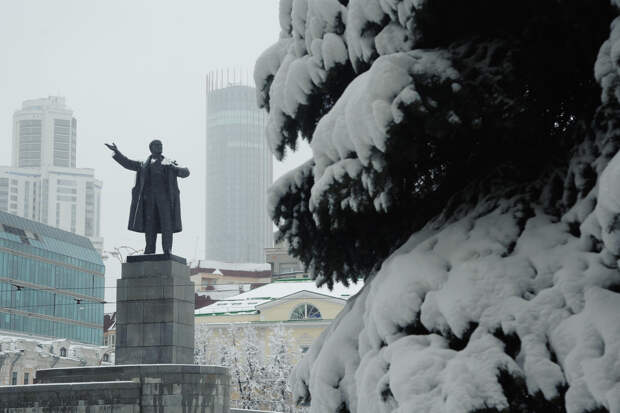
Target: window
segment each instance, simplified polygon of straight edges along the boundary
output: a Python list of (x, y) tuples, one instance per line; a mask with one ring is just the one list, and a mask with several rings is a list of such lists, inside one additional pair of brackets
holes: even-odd
[(54, 119), (54, 129), (53, 133), (54, 139), (54, 165), (57, 166), (70, 167), (70, 155), (71, 150), (70, 146), (71, 138), (70, 121), (65, 119)]
[(109, 354), (107, 353), (103, 355), (103, 361), (105, 362), (109, 362)]
[(11, 385), (17, 385), (17, 372), (15, 371), (12, 372), (11, 381)]
[(69, 186), (74, 187), (77, 185), (76, 181), (60, 179), (57, 179), (57, 185)]
[(301, 264), (299, 263), (281, 263), (279, 266), (279, 274), (283, 274), (297, 272), (302, 270)]
[(67, 356), (67, 352), (66, 348), (62, 347), (60, 350), (60, 357), (65, 357)]
[(4, 231), (8, 233), (22, 237), (26, 237), (26, 234), (24, 230), (19, 228), (17, 228), (3, 224)]
[(29, 374), (30, 373), (26, 372), (24, 374), (23, 384), (29, 384)]
[(293, 320), (316, 319), (321, 319), (322, 317), (320, 311), (314, 305), (310, 304), (301, 304), (292, 311), (290, 319)]
[(301, 353), (305, 353), (309, 350), (309, 346), (302, 346), (300, 347)]

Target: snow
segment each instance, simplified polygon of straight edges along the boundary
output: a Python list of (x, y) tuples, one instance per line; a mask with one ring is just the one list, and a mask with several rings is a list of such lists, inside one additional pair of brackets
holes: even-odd
[(295, 407), (292, 401), (292, 393), (287, 381), (293, 367), (301, 355), (299, 344), (295, 340), (291, 329), (280, 323), (267, 330), (258, 328), (249, 323), (235, 323), (223, 328), (213, 328), (206, 324), (196, 325), (195, 360), (198, 364), (220, 365), (229, 368), (231, 393), (231, 407), (246, 409), (254, 411), (300, 413), (308, 411), (302, 407)]
[(312, 169), (314, 165), (314, 160), (309, 160), (296, 168), (288, 172), (276, 180), (271, 186), (268, 191), (267, 208), (268, 214), (273, 217), (275, 214), (275, 209), (279, 201), (284, 195), (301, 187), (305, 177), (312, 173)]
[(190, 264), (191, 268), (200, 268), (204, 269), (213, 268), (220, 271), (224, 270), (237, 271), (255, 272), (270, 271), (272, 267), (267, 263), (232, 263), (210, 260), (201, 260)]
[(331, 33), (327, 33), (324, 37), (321, 43), (321, 53), (325, 69), (329, 70), (340, 64), (341, 65), (345, 64), (348, 58), (348, 55), (346, 45), (341, 37)]
[(268, 284), (204, 307), (195, 311), (195, 314), (208, 314), (231, 313), (247, 312), (252, 313), (256, 311), (256, 306), (300, 292), (305, 291), (345, 300), (354, 295), (362, 288), (364, 282), (360, 281), (347, 287), (339, 283), (334, 284), (333, 290), (329, 290), (326, 286), (317, 287), (314, 281), (307, 280), (305, 281), (278, 281)]
[(604, 42), (600, 49), (594, 68), (594, 74), (596, 79), (602, 87), (602, 92), (601, 99), (603, 103), (609, 103), (611, 100), (620, 101), (620, 66), (618, 58), (620, 57), (620, 18), (616, 18), (611, 25), (611, 29), (610, 38)]
[[(415, 11), (423, 6), (426, 1), (420, 0), (402, 0), (398, 1), (386, 0), (350, 0), (346, 26), (346, 39), (349, 50), (349, 55), (354, 67), (358, 68), (361, 62), (367, 63), (373, 61), (376, 54), (383, 55), (399, 51), (403, 52), (412, 50), (418, 37), (415, 19)], [(377, 33), (368, 28), (376, 25), (380, 26)]]
[(595, 213), (602, 231), (602, 239), (607, 250), (616, 256), (620, 256), (620, 187), (618, 184), (620, 181), (620, 154), (617, 153), (603, 173), (600, 182), (600, 194)]
[[(296, 401), (310, 402), (312, 412), (469, 412), (479, 409), (512, 409), (500, 378), (508, 376), (532, 396), (561, 404), (564, 396), (567, 413), (581, 413), (598, 409), (620, 413), (620, 303), (618, 262), (620, 255), (620, 157), (616, 137), (611, 130), (605, 144), (583, 142), (562, 181), (575, 187), (575, 201), (561, 201), (572, 206), (561, 218), (547, 214), (544, 192), (538, 200), (531, 197), (541, 188), (501, 188), (524, 195), (507, 197), (498, 192), (472, 205), (463, 205), (447, 220), (441, 216), (431, 221), (388, 258), (313, 345), (291, 376)], [(339, 97), (317, 124), (311, 137), (312, 159), (279, 179), (269, 191), (268, 208), (273, 217), (285, 196), (304, 190), (312, 182), (309, 205), (300, 206), (315, 211), (326, 202), (332, 215), (337, 208), (356, 210), (366, 195), (379, 212), (389, 212), (392, 203), (387, 190), (372, 179), (384, 169), (390, 128), (412, 118), (411, 113), (437, 112), (441, 104), (424, 95), (422, 82), (430, 78), (458, 95), (462, 81), (447, 52), (415, 49), (419, 36), (416, 19), (426, 4), (426, 0), (349, 0), (345, 9), (337, 0), (287, 0), (280, 3), (281, 40), (260, 57), (255, 73), (257, 84), (266, 86), (259, 93), (259, 103), (270, 108), (266, 137), (277, 159), (283, 158), (287, 147), (294, 150), (300, 131), (290, 125), (312, 98), (324, 93), (324, 82), (350, 63), (356, 75)], [(602, 102), (613, 108), (620, 100), (620, 17), (613, 22), (609, 39), (600, 47), (593, 75), (602, 87)], [(467, 118), (447, 109), (444, 120), (457, 126)], [(366, 194), (351, 193), (350, 181), (361, 182)], [(586, 171), (594, 170), (599, 179), (591, 189)], [(337, 203), (327, 198), (334, 186), (341, 191)], [(291, 244), (295, 246), (295, 223), (290, 223)], [(264, 298), (253, 294), (244, 300), (256, 302)]]
[[(395, 53), (377, 59), (368, 71), (358, 76), (351, 82), (335, 105), (319, 122), (313, 135), (311, 146), (315, 163), (313, 173), (315, 181), (310, 202), (311, 209), (315, 208), (331, 185), (342, 180), (342, 176), (346, 173), (350, 178), (354, 178), (366, 167), (381, 171), (384, 165), (380, 154), (386, 151), (387, 128), (403, 120), (401, 105), (412, 105), (420, 101), (420, 96), (415, 89), (414, 76), (421, 73), (432, 74), (440, 81), (456, 84), (459, 77), (458, 73), (451, 65), (446, 54), (435, 51), (417, 51), (406, 53)], [(376, 210), (387, 210), (389, 204), (382, 192), (375, 192), (373, 188), (367, 188), (370, 194), (375, 200)], [(354, 205), (355, 201), (351, 199), (346, 203)]]
[(412, 50), (414, 44), (414, 40), (411, 36), (410, 32), (397, 23), (391, 23), (384, 27), (383, 30), (375, 37), (376, 48), (379, 55), (386, 55), (399, 52), (406, 52)]
[[(558, 396), (560, 389), (567, 387), (566, 406), (568, 413), (580, 413), (602, 406), (612, 412), (620, 411), (620, 294), (606, 288), (619, 282), (617, 266), (608, 267), (600, 254), (583, 248), (584, 240), (571, 235), (566, 221), (549, 216), (537, 205), (527, 215), (517, 197), (492, 202), (486, 201), (457, 220), (443, 225), (431, 222), (385, 261), (380, 271), (347, 305), (334, 323), (313, 346), (294, 372), (292, 380), (296, 398), (302, 400), (312, 397), (311, 412), (335, 412), (343, 402), (352, 412), (467, 412), (485, 407), (508, 408), (506, 397), (498, 379), (501, 373), (524, 379), (530, 394), (541, 393), (548, 401)], [(589, 216), (601, 224), (605, 248), (616, 260), (619, 253), (615, 222), (620, 213), (620, 156), (616, 155), (605, 168), (592, 196), (584, 198), (579, 202), (590, 203), (593, 196), (599, 201)], [(516, 354), (509, 355), (497, 332), (519, 338), (520, 346)]]
[(345, 64), (348, 59), (347, 47), (343, 37), (342, 29), (346, 16), (346, 8), (336, 0), (316, 0), (310, 2), (306, 0), (287, 0), (280, 3), (280, 25), (282, 30), (278, 41), (260, 56), (255, 65), (254, 78), (257, 85), (257, 100), (260, 107), (270, 106), (270, 115), (266, 130), (267, 139), (271, 149), (279, 160), (284, 157), (285, 139), (296, 140), (296, 136), (290, 136), (286, 128), (287, 120), (296, 114), (300, 108), (308, 103), (308, 96), (324, 84), (328, 71), (336, 69), (340, 65)]

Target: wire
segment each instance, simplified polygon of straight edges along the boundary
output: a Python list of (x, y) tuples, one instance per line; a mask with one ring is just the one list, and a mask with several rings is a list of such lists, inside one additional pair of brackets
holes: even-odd
[[(28, 289), (40, 291), (52, 291), (63, 290), (68, 291), (102, 289), (119, 289), (119, 287), (115, 286), (85, 287), (69, 287), (65, 288), (61, 287), (48, 287), (34, 288), (15, 283), (22, 281), (17, 279), (11, 279), (15, 282), (4, 281), (6, 280), (0, 280), (0, 283), (6, 283), (18, 289), (16, 290)], [(201, 293), (214, 292), (212, 293), (223, 292), (231, 292), (240, 291), (237, 287), (232, 289), (204, 290), (198, 291)], [(148, 284), (146, 285), (142, 285), (138, 287), (121, 287), (120, 289), (142, 289), (146, 287), (162, 287), (162, 284)], [(196, 287), (196, 283), (181, 283), (179, 284), (175, 283), (169, 287), (188, 286), (192, 286)], [(229, 284), (232, 285), (261, 284), (268, 284), (266, 283), (246, 283), (242, 284)]]

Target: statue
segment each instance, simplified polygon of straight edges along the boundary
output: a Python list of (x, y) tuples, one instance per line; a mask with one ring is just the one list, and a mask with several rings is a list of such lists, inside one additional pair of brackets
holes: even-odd
[(170, 254), (172, 249), (173, 233), (182, 231), (179, 190), (176, 177), (187, 178), (190, 173), (187, 168), (179, 167), (175, 161), (170, 161), (162, 155), (163, 146), (161, 141), (156, 139), (149, 144), (150, 154), (144, 162), (127, 159), (118, 149), (115, 143), (105, 145), (114, 152), (113, 159), (125, 168), (136, 172), (135, 186), (132, 190), (132, 197), (128, 229), (132, 231), (144, 233), (146, 241), (145, 254), (155, 254), (157, 233), (162, 233), (162, 247), (164, 254)]

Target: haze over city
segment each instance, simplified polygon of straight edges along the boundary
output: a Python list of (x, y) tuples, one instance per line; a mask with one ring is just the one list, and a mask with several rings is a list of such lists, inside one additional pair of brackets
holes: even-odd
[[(0, 185), (0, 410), (7, 413), (105, 411), (321, 413), (431, 412), (438, 413), (620, 413), (620, 0), (467, 0), (157, 0), (23, 0), (0, 4), (0, 64)], [(125, 245), (143, 251), (120, 264), (114, 257), (102, 262), (102, 236), (107, 250)], [(232, 79), (253, 68), (256, 90)], [(273, 228), (277, 225), (279, 243), (270, 248)], [(272, 156), (286, 159), (272, 173)]]
[[(251, 80), (254, 63), (261, 52), (276, 40), (278, 32), (278, 0), (241, 0), (218, 2), (185, 0), (176, 2), (160, 1), (119, 1), (103, 2), (71, 0), (50, 1), (28, 0), (0, 3), (0, 60), (0, 145), (0, 165), (9, 165), (13, 114), (25, 100), (56, 95), (64, 97), (77, 120), (77, 167), (95, 168), (95, 177), (103, 181), (101, 226), (106, 250), (125, 245), (142, 249), (144, 241), (143, 235), (127, 231), (126, 226), (134, 174), (117, 166), (103, 142), (115, 142), (123, 153), (134, 159), (144, 159), (148, 153), (148, 144), (153, 137), (162, 137), (165, 154), (191, 170), (191, 178), (180, 181), (184, 232), (175, 236), (175, 251), (189, 259), (204, 258), (205, 112), (205, 77), (210, 71), (231, 69), (247, 73)], [(305, 147), (282, 162), (274, 162), (274, 179), (309, 157), (309, 149)], [(106, 261), (108, 286), (112, 286), (121, 269), (114, 258)]]

